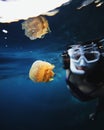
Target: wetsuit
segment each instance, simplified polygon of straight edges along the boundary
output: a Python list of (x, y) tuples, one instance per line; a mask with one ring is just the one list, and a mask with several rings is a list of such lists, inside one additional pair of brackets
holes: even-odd
[(100, 113), (98, 112), (104, 111), (104, 56), (100, 56), (100, 58), (98, 62), (94, 68), (92, 70), (88, 71), (86, 71), (86, 73), (82, 75), (77, 74), (73, 73), (70, 69), (70, 60), (69, 56), (66, 51), (65, 53), (64, 51), (64, 55), (63, 62), (64, 66), (63, 68), (67, 71), (69, 71), (69, 75), (67, 75), (66, 80), (67, 86), (68, 84), (69, 89), (73, 96), (74, 96), (80, 100), (83, 101), (87, 101), (98, 98), (98, 102), (96, 112), (95, 110), (95, 114)]
[(72, 70), (69, 70), (70, 72), (67, 78), (66, 79), (67, 85), (69, 86), (70, 90), (74, 96), (78, 98), (79, 100), (83, 101), (87, 101), (92, 99), (95, 98), (100, 97), (98, 96), (103, 97), (104, 95), (104, 61), (100, 60), (97, 64), (95, 68), (91, 71), (90, 72), (86, 72), (86, 74), (82, 75), (75, 74), (70, 71)]

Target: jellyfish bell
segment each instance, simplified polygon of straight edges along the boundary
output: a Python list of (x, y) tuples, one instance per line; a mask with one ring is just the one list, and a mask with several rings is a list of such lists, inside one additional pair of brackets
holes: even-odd
[(55, 66), (51, 64), (48, 62), (40, 60), (38, 60), (34, 62), (31, 67), (29, 73), (29, 77), (32, 81), (37, 82), (48, 82), (53, 80), (54, 74), (53, 70)]
[(48, 20), (44, 17), (46, 16), (37, 16), (39, 17), (30, 18), (23, 22), (22, 25), (22, 29), (25, 30), (25, 35), (31, 39), (29, 40), (34, 40), (38, 38), (43, 38), (47, 33), (51, 32), (49, 27)]

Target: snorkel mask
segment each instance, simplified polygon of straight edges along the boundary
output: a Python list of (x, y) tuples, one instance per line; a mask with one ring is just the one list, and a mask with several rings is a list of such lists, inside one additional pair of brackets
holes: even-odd
[(68, 50), (68, 53), (70, 57), (70, 68), (73, 73), (80, 74), (85, 74), (86, 71), (88, 71), (93, 68), (96, 64), (100, 57), (100, 51), (99, 53), (98, 48), (96, 44), (92, 42), (91, 44), (85, 45), (74, 45), (71, 47), (72, 48)]

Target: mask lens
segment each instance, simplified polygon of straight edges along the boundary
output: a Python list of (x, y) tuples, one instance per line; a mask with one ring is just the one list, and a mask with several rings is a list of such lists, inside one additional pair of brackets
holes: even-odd
[(82, 55), (83, 56), (84, 56), (86, 60), (91, 62), (92, 61), (100, 59), (99, 58), (99, 52), (85, 52), (82, 54), (81, 55), (78, 51), (78, 53), (74, 53), (72, 56), (72, 58), (76, 61), (78, 61)]
[(85, 58), (89, 61), (90, 61), (98, 59), (99, 55), (99, 53), (94, 52), (90, 53), (86, 52), (87, 53), (84, 53)]
[(78, 60), (79, 60), (79, 59), (81, 55), (79, 54), (74, 54), (73, 57), (73, 59)]
[(91, 45), (93, 44), (90, 45), (92, 46), (75, 46), (71, 49), (68, 51), (70, 58), (71, 58), (75, 61), (73, 62), (78, 62), (81, 60), (79, 59), (83, 59), (88, 63), (90, 63), (98, 61), (100, 56), (100, 52), (96, 50), (98, 49), (93, 47), (96, 47)]

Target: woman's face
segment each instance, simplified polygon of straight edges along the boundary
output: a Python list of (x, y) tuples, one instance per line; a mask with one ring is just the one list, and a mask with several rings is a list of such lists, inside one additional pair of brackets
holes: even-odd
[(88, 71), (89, 71), (95, 66), (98, 61), (100, 57), (100, 55), (99, 51), (93, 50), (95, 49), (91, 46), (92, 47), (86, 47), (75, 45), (77, 46), (73, 46), (75, 47), (70, 49), (69, 48), (68, 53), (70, 57), (70, 68), (73, 73), (80, 74), (84, 74)]

